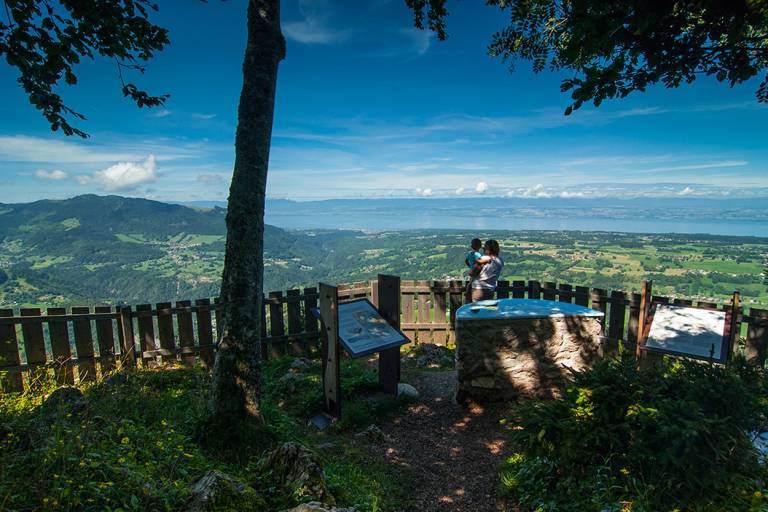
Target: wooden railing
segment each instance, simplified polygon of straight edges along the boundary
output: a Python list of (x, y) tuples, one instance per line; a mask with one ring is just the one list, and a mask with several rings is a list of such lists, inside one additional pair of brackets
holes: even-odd
[[(107, 373), (117, 365), (136, 365), (149, 366), (164, 362), (200, 363), (209, 367), (213, 363), (217, 327), (220, 323), (218, 300), (206, 299), (126, 306), (49, 308), (44, 312), (37, 308), (0, 309), (0, 387), (4, 392), (34, 388), (39, 379), (54, 378), (61, 383), (90, 380)], [(546, 299), (579, 304), (605, 312), (603, 331), (608, 340), (634, 343), (637, 337), (640, 294), (537, 281), (499, 281), (497, 297)], [(286, 354), (305, 355), (316, 351), (319, 338), (318, 324), (314, 316), (307, 313), (318, 304), (317, 288), (308, 288), (266, 293), (262, 315), (262, 356), (266, 358)], [(456, 310), (463, 304), (465, 283), (461, 281), (403, 281), (401, 285), (401, 329), (413, 341), (443, 344), (452, 341)], [(752, 308), (741, 312), (738, 318), (740, 333), (746, 340), (746, 354), (763, 365), (768, 347), (768, 310)], [(341, 301), (366, 297), (374, 300), (376, 282), (359, 282), (338, 286)], [(653, 297), (658, 301), (708, 308), (725, 308), (729, 305), (665, 297)]]

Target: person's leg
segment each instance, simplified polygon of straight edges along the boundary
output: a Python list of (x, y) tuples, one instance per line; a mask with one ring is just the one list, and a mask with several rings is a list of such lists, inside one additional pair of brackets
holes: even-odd
[(472, 302), (475, 302), (486, 299), (488, 290), (476, 288), (474, 288), (473, 287), (471, 296)]

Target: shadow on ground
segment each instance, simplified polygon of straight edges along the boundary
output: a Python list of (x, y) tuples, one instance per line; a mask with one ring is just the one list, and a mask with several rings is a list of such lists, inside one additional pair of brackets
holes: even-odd
[(420, 393), (420, 400), (380, 428), (391, 440), (378, 448), (390, 463), (408, 468), (414, 480), (413, 485), (414, 493), (411, 510), (423, 512), (436, 511), (465, 511), (479, 512), (503, 510), (498, 493), (498, 467), (506, 455), (504, 431), (499, 423), (509, 408), (503, 404), (483, 405), (456, 405), (453, 400), (456, 383), (456, 372), (452, 371), (413, 371), (404, 375), (402, 380), (415, 386)]

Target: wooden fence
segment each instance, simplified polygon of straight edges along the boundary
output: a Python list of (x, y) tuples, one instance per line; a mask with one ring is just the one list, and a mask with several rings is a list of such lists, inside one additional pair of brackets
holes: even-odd
[[(4, 392), (34, 388), (39, 379), (54, 378), (61, 383), (93, 379), (108, 372), (118, 364), (150, 366), (163, 362), (179, 361), (186, 364), (212, 365), (220, 307), (219, 301), (205, 298), (198, 300), (124, 306), (49, 308), (44, 312), (37, 308), (0, 309), (0, 386)], [(603, 328), (606, 339), (634, 344), (637, 337), (641, 294), (535, 281), (499, 281), (497, 297), (548, 299), (588, 306), (604, 312)], [(317, 320), (309, 311), (318, 304), (317, 288), (308, 288), (266, 293), (262, 315), (262, 355), (266, 358), (286, 354), (305, 355), (316, 350), (319, 337)], [(461, 281), (403, 281), (401, 285), (401, 329), (413, 341), (443, 344), (451, 341), (456, 309), (463, 304), (465, 283)], [(746, 354), (763, 365), (768, 347), (768, 310), (753, 308), (738, 315), (739, 331), (746, 339)], [(340, 301), (374, 296), (376, 282), (359, 282), (338, 286)], [(653, 296), (657, 301), (708, 308), (727, 308), (727, 304), (719, 304)]]

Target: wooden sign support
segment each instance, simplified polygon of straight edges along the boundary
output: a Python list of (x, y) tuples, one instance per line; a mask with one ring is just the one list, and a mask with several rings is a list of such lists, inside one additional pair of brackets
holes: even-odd
[(651, 298), (652, 283), (650, 281), (644, 280), (641, 287), (640, 306), (638, 320), (638, 334), (636, 338), (636, 357), (638, 361), (641, 359), (642, 353), (642, 346), (647, 338), (647, 330), (651, 327), (647, 323), (652, 296)]
[(736, 355), (738, 351), (738, 345), (740, 332), (739, 331), (740, 322), (739, 324), (740, 300), (740, 290), (735, 290), (732, 297), (731, 306), (726, 317), (726, 323), (724, 336), (729, 340), (730, 345), (728, 348), (732, 357)]
[(334, 418), (341, 419), (340, 355), (340, 348), (338, 338), (339, 331), (338, 326), (338, 291), (336, 287), (320, 282), (319, 289), (321, 326), (322, 332), (322, 358), (324, 405), (323, 409), (325, 413)]
[[(384, 319), (395, 329), (400, 330), (400, 296), (400, 280), (399, 276), (394, 276), (379, 274), (377, 284), (377, 296), (375, 300), (378, 310)], [(397, 395), (401, 369), (400, 346), (380, 351), (378, 362), (379, 384), (384, 393)]]

